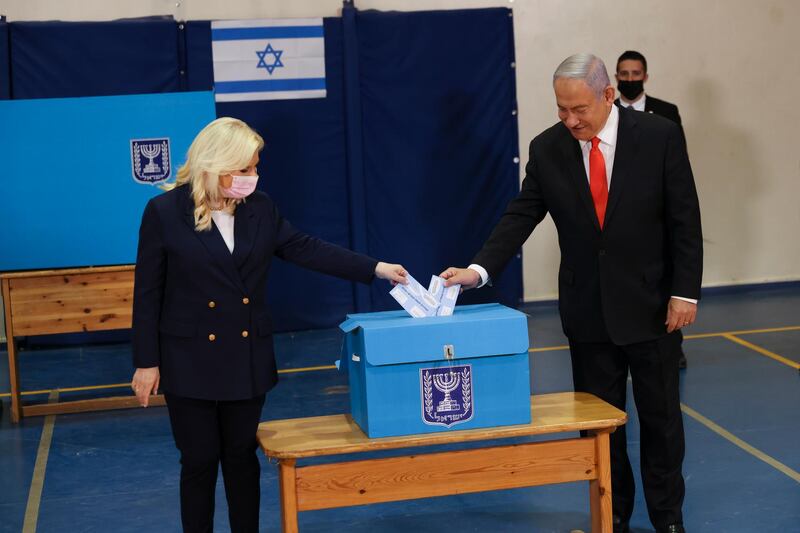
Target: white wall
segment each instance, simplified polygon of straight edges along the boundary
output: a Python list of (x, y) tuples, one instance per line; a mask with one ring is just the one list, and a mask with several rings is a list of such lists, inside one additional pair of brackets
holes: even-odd
[[(557, 120), (550, 78), (559, 61), (575, 52), (590, 51), (603, 58), (613, 72), (616, 58), (625, 49), (637, 49), (648, 57), (650, 76), (646, 89), (652, 94), (680, 105), (701, 202), (706, 248), (704, 286), (800, 279), (800, 136), (796, 135), (800, 122), (800, 40), (795, 25), (800, 19), (800, 2), (789, 0), (673, 0), (665, 3), (652, 0), (619, 0), (615, 2), (544, 0), (489, 1), (469, 0), (355, 0), (360, 9), (401, 10), (445, 9), (496, 6), (514, 7), (521, 152), (527, 154), (527, 141)], [(180, 19), (250, 18), (257, 17), (332, 16), (340, 14), (340, 0), (227, 0), (139, 0), (135, 2), (116, 0), (0, 0), (0, 12), (13, 20), (99, 20), (169, 13)], [(530, 300), (554, 298), (559, 253), (553, 223), (547, 218), (524, 247), (525, 299)]]

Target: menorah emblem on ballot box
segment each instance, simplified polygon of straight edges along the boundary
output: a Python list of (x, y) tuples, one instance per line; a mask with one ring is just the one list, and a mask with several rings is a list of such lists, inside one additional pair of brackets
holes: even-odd
[(132, 139), (130, 143), (131, 149), (132, 171), (134, 179), (139, 183), (156, 184), (168, 180), (171, 174), (170, 142), (169, 138), (156, 138), (152, 139)]
[(433, 381), (436, 388), (445, 393), (445, 398), (438, 404), (437, 411), (440, 412), (447, 412), (459, 410), (459, 405), (458, 401), (454, 400), (450, 397), (450, 393), (457, 388), (460, 382), (460, 374), (456, 374), (451, 370), (449, 374), (438, 374), (433, 376)]
[(423, 423), (430, 425), (443, 425), (447, 427), (468, 421), (472, 419), (474, 410), (472, 388), (472, 365), (449, 366), (436, 368), (421, 368), (420, 372), (423, 414)]

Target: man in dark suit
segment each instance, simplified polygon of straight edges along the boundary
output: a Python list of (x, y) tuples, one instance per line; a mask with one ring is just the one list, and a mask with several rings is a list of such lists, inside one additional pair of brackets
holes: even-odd
[[(678, 108), (675, 104), (645, 94), (644, 85), (649, 78), (647, 70), (647, 60), (641, 53), (629, 50), (620, 55), (617, 61), (615, 77), (617, 81), (620, 95), (615, 101), (618, 106), (655, 114), (666, 118), (676, 123), (681, 128), (681, 135), (685, 141), (685, 137)], [(679, 362), (679, 368), (683, 369), (687, 367), (686, 357), (681, 346), (681, 352)], [(681, 333), (681, 344), (683, 339)]]
[[(468, 268), (447, 268), (442, 274), (450, 284), (461, 283), (466, 289), (481, 286), (497, 276), (548, 212), (557, 227), (561, 252), (559, 279), (559, 304), (563, 329), (569, 340), (575, 390), (594, 394), (624, 410), (629, 369), (641, 427), (642, 476), (649, 515), (658, 532), (683, 532), (682, 518), (684, 438), (679, 396), (678, 331), (695, 320), (702, 273), (702, 242), (699, 207), (689, 159), (677, 124), (657, 116), (617, 108), (604, 62), (590, 54), (577, 54), (566, 59), (555, 72), (553, 81), (560, 121), (531, 141), (526, 174), (520, 191)], [(611, 435), (614, 531), (627, 531), (634, 504), (634, 480), (626, 448), (626, 435), (624, 426)]]

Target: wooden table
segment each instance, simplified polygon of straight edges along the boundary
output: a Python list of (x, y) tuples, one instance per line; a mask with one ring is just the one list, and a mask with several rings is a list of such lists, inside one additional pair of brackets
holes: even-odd
[[(54, 414), (124, 408), (140, 407), (136, 397), (129, 395), (24, 406), (22, 401), (17, 353), (16, 337), (24, 336), (111, 330), (131, 328), (134, 275), (134, 265), (17, 272), (0, 274), (0, 285), (4, 302), (11, 396), (11, 419), (15, 424), (24, 416)], [(165, 405), (163, 394), (151, 398), (150, 405)]]
[[(368, 438), (348, 415), (339, 415), (272, 421), (259, 424), (258, 440), (266, 455), (279, 461), (279, 470), (283, 531), (289, 533), (298, 532), (297, 512), (331, 508), (576, 481), (589, 481), (592, 533), (612, 533), (612, 523), (609, 434), (628, 420), (625, 413), (589, 394), (569, 392), (531, 396), (532, 424), (372, 439)], [(522, 444), (492, 445), (475, 449), (426, 453), (387, 458), (368, 459), (302, 467), (295, 466), (297, 459), (351, 453), (579, 431), (586, 430), (588, 436)]]

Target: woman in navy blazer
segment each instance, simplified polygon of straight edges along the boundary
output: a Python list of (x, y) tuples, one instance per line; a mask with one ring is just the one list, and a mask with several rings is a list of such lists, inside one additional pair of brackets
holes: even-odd
[(270, 197), (256, 189), (258, 156), (264, 140), (243, 122), (232, 118), (220, 118), (207, 125), (195, 138), (172, 189), (150, 200), (145, 208), (140, 229), (133, 304), (133, 389), (143, 407), (160, 387), (165, 394), (174, 438), (181, 455), (181, 514), (184, 531), (212, 531), (217, 468), (221, 462), (232, 532), (257, 531), (260, 493), (256, 432), (266, 393), (277, 383), (271, 323), (265, 300), (265, 285), (273, 256), (323, 273), (368, 284), (376, 277), (405, 284), (407, 272), (399, 265), (383, 263), (302, 233), (281, 216)]

